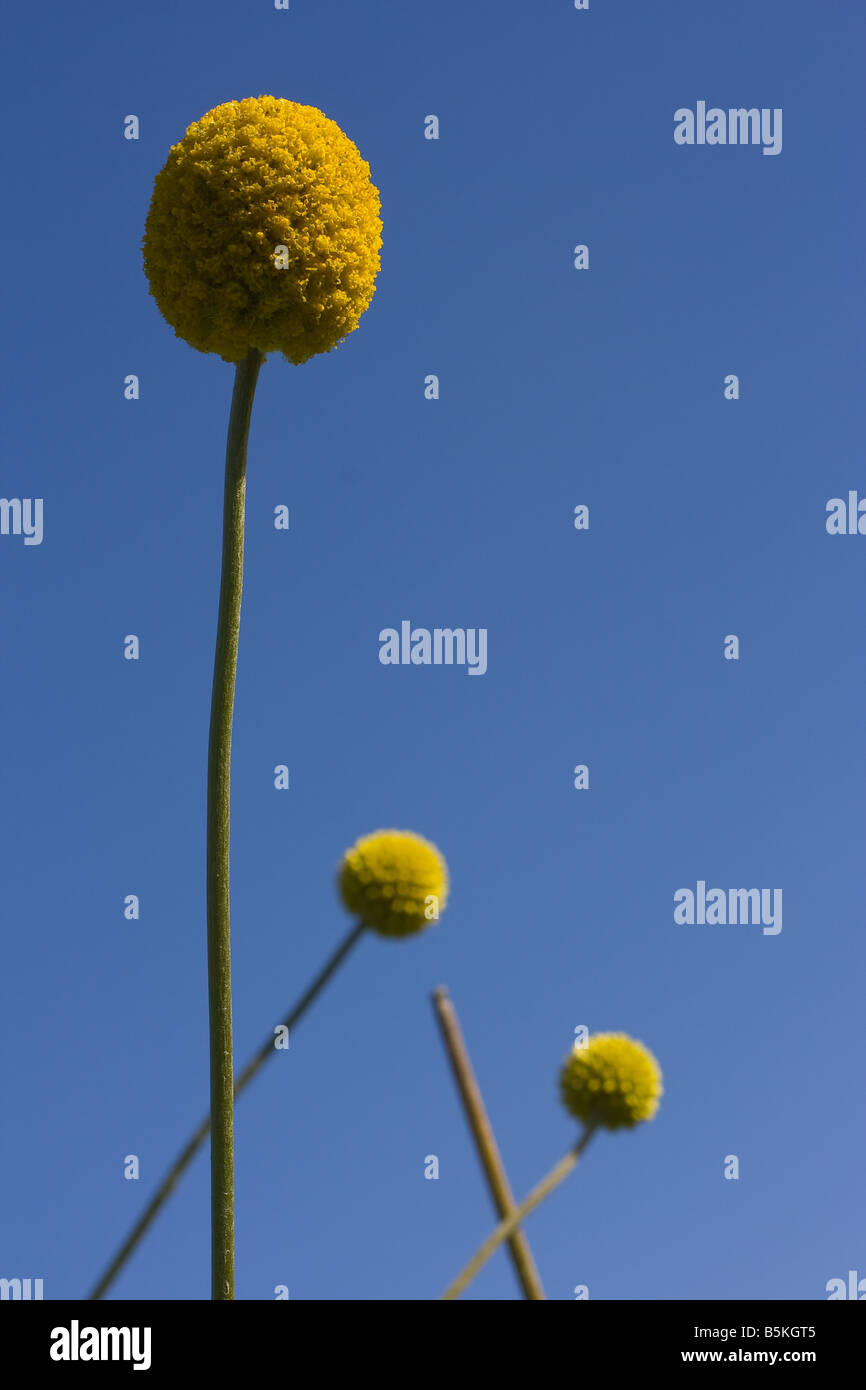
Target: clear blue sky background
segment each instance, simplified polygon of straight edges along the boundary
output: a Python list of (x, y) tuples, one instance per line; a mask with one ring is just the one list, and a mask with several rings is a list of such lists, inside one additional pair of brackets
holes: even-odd
[[(46, 1298), (82, 1297), (208, 1102), (204, 900), (205, 763), (231, 367), (176, 340), (149, 297), (139, 249), (153, 178), (188, 124), (219, 102), (267, 92), (320, 107), (349, 133), (369, 161), (384, 204), (383, 266), (372, 307), (344, 345), (298, 369), (273, 356), (262, 372), (250, 443), (246, 575), (234, 741), (233, 944), (236, 1058), (243, 1062), (287, 1009), (349, 926), (332, 886), (339, 855), (360, 834), (391, 825), (428, 835), (448, 858), (454, 893), (440, 923), (412, 942), (366, 941), (237, 1108), (237, 1297), (333, 1300), (435, 1299), (492, 1225), (491, 1209), (434, 1025), (429, 992), (450, 986), (515, 1191), (526, 1192), (574, 1140), (555, 1082), (576, 1025), (632, 1033), (659, 1056), (667, 1094), (653, 1124), (595, 1140), (582, 1167), (527, 1226), (550, 1299), (587, 1283), (592, 1299), (824, 1298), (827, 1279), (866, 1269), (862, 1206), (864, 537), (829, 537), (825, 502), (865, 486), (862, 421), (862, 5), (851, 3), (594, 0), (585, 14), (566, 1), (315, 2), (152, 4), (16, 8), (7, 17), (3, 496), (45, 498), (44, 544), (2, 536), (3, 1215), (2, 1276), (44, 1277)], [(203, 1153), (114, 1290), (119, 1298), (209, 1297), (208, 1159)], [(416, 625), (487, 627), (489, 672), (380, 666), (377, 633), (407, 617)], [(673, 111), (697, 103), (784, 108), (783, 151), (675, 146)], [(702, 878), (713, 886), (783, 888), (783, 931), (674, 925), (673, 892)], [(519, 1298), (507, 1255), (499, 1252), (467, 1297)], [(741, 637), (740, 662), (722, 659), (725, 634)], [(125, 634), (140, 636), (141, 661), (122, 659)], [(141, 895), (141, 921), (123, 920), (127, 893)], [(277, 503), (292, 509), (288, 535), (271, 525)], [(140, 375), (141, 400), (123, 400), (125, 374)], [(591, 506), (590, 532), (572, 528), (577, 503)], [(573, 766), (589, 764), (590, 790), (572, 789)], [(291, 790), (273, 790), (273, 765), (286, 762)], [(590, 245), (590, 271), (571, 266), (576, 243)], [(740, 375), (741, 400), (723, 400), (723, 378)], [(424, 400), (426, 374), (440, 375), (441, 400)], [(141, 1181), (122, 1178), (128, 1153), (140, 1156)], [(723, 1179), (725, 1155), (739, 1156), (740, 1181)], [(439, 143), (422, 138), (429, 113), (441, 119)], [(137, 144), (122, 137), (128, 113), (142, 122)]]

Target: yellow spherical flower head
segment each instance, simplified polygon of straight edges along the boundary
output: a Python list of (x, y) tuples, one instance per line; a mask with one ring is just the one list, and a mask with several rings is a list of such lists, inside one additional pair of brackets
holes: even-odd
[(596, 1124), (611, 1130), (634, 1125), (655, 1116), (663, 1092), (661, 1071), (655, 1057), (640, 1043), (620, 1032), (590, 1035), (584, 1046), (576, 1046), (565, 1060), (560, 1076), (560, 1093), (566, 1108), (582, 1121)]
[(445, 861), (435, 846), (421, 837), (408, 832), (386, 830), (361, 838), (344, 855), (339, 872), (339, 891), (346, 908), (379, 934), (390, 937), (403, 937), (419, 931), (437, 919), (445, 905), (448, 892), (448, 875)]
[(221, 104), (190, 126), (156, 178), (143, 241), (145, 271), (158, 307), (179, 336), (200, 351), (218, 353), (225, 361), (240, 362), (252, 350), (281, 352), (295, 365), (330, 350), (355, 328), (373, 296), (381, 246), (380, 200), (367, 163), (338, 125), (317, 109), (270, 95)]

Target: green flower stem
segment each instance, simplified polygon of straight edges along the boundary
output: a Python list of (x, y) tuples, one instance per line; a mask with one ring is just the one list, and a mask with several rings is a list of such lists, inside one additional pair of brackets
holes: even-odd
[(212, 1300), (234, 1299), (234, 1211), (233, 1078), (229, 871), (231, 737), (242, 593), (247, 438), (256, 383), (263, 358), (258, 351), (252, 349), (236, 368), (227, 439), (223, 521), (222, 565), (212, 691), (208, 760), (207, 807), (207, 944), (210, 1052)]
[[(88, 1301), (98, 1301), (103, 1297), (129, 1259), (186, 1170), (206, 1140), (210, 1131), (210, 1118), (209, 1114), (197, 1128), (179, 1154), (127, 1237), (88, 1296)], [(283, 1021), (281, 1027), (291, 1030), (298, 1022), (360, 937), (364, 929), (363, 923), (357, 923), (344, 938), (310, 986)], [(273, 1031), (235, 1079), (234, 1098), (242, 1092), (275, 1050)]]
[[(505, 1218), (513, 1212), (515, 1203), (505, 1170), (462, 1034), (456, 1012), (445, 987), (439, 987), (432, 996), (437, 1019), (467, 1119), (498, 1217)], [(525, 1298), (529, 1300), (545, 1300), (545, 1293), (527, 1240), (521, 1229), (516, 1229), (507, 1237), (512, 1261)]]
[(457, 1278), (441, 1296), (441, 1300), (456, 1300), (491, 1256), (525, 1219), (562, 1181), (575, 1167), (597, 1127), (588, 1124), (579, 1140), (531, 1192), (518, 1207), (502, 1220)]

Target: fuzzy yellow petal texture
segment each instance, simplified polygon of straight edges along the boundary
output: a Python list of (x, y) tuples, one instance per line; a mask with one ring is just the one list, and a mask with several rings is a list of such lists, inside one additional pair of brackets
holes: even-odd
[(143, 239), (144, 267), (154, 299), (177, 335), (202, 352), (215, 352), (228, 362), (239, 362), (252, 350), (281, 352), (295, 365), (330, 350), (355, 328), (373, 296), (382, 243), (379, 193), (371, 182), (369, 165), (337, 124), (315, 108), (270, 95), (221, 104), (190, 126), (156, 178)]
[(446, 863), (435, 845), (410, 832), (383, 830), (361, 838), (344, 855), (340, 866), (338, 884), (341, 897), (346, 908), (376, 932), (388, 937), (403, 937), (419, 931), (437, 919), (446, 904), (449, 884)]
[(611, 1130), (623, 1127), (631, 1128), (639, 1122), (651, 1119), (656, 1114), (663, 1091), (661, 1070), (657, 1061), (644, 1045), (621, 1033), (601, 1033), (590, 1036), (584, 1045), (576, 1045), (563, 1064), (560, 1076), (560, 1092), (564, 1105), (575, 1117)]

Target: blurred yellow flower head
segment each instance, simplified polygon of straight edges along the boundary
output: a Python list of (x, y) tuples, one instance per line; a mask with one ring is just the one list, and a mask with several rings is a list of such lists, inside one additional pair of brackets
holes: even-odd
[(446, 864), (437, 848), (422, 837), (408, 832), (385, 830), (361, 838), (345, 853), (340, 866), (338, 884), (342, 900), (348, 911), (357, 916), (369, 927), (384, 936), (401, 937), (416, 933), (437, 919), (446, 903), (449, 884)]
[(663, 1090), (661, 1070), (654, 1056), (640, 1043), (622, 1033), (601, 1033), (590, 1036), (584, 1045), (575, 1047), (564, 1062), (560, 1076), (560, 1090), (563, 1103), (572, 1114), (586, 1123), (590, 1122), (611, 1130), (622, 1127), (632, 1127), (638, 1122), (651, 1119), (656, 1113)]
[(381, 228), (379, 195), (370, 178), (370, 167), (338, 125), (317, 109), (270, 95), (221, 104), (191, 125), (156, 177), (143, 242), (145, 270), (154, 299), (177, 335), (202, 352), (215, 352), (228, 362), (239, 362), (252, 350), (281, 352), (296, 365), (331, 349), (356, 327), (373, 294), (380, 264)]

